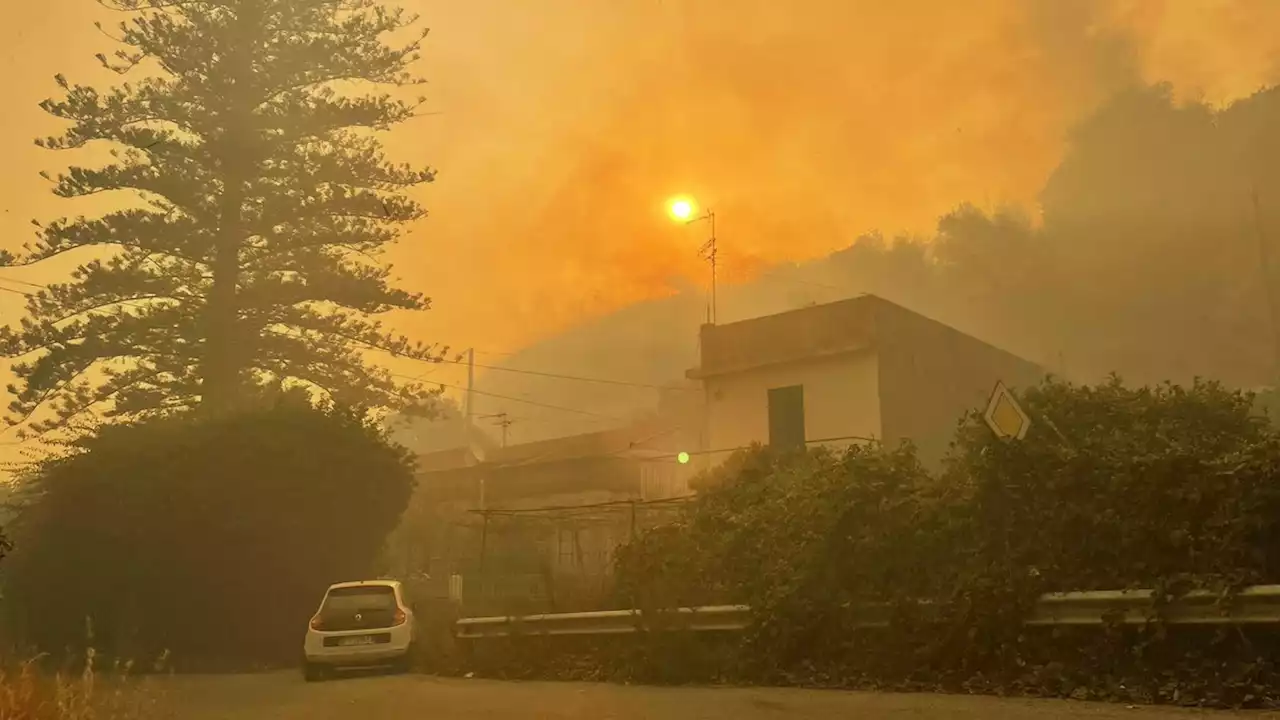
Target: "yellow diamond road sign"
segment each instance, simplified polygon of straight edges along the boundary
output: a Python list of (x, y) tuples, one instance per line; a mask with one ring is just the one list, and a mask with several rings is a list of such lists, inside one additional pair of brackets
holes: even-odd
[(1013, 395), (1001, 382), (997, 382), (984, 414), (984, 419), (987, 424), (998, 437), (1005, 439), (1013, 438), (1019, 440), (1024, 438), (1031, 424), (1030, 418), (1017, 402)]

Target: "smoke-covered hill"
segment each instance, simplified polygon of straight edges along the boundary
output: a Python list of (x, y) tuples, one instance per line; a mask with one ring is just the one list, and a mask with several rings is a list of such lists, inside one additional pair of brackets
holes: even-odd
[[(1093, 380), (1113, 371), (1137, 382), (1186, 381), (1201, 375), (1243, 387), (1272, 384), (1276, 365), (1276, 343), (1264, 278), (1280, 229), (1280, 92), (1271, 89), (1223, 110), (1175, 102), (1163, 86), (1121, 94), (1074, 131), (1068, 153), (1042, 192), (1042, 221), (1015, 210), (984, 210), (965, 205), (940, 220), (933, 237), (887, 240), (870, 235), (819, 261), (770, 268), (749, 282), (721, 287), (717, 316), (725, 322), (865, 293), (878, 294), (1078, 380)], [(700, 290), (686, 289), (664, 299), (638, 304), (541, 341), (495, 364), (520, 369), (657, 384), (682, 383), (684, 371), (697, 363), (697, 329), (706, 317), (706, 297)], [(579, 409), (620, 420), (655, 407), (657, 391), (480, 369), (477, 387), (487, 392)], [(483, 396), (477, 403), (486, 412), (508, 411), (524, 423), (512, 427), (512, 437), (524, 441), (602, 427), (611, 420)], [(734, 260), (733, 237), (719, 238), (728, 267)]]

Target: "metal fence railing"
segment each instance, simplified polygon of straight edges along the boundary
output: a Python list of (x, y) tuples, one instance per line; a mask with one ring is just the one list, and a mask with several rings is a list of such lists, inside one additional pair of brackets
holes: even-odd
[[(1150, 590), (1101, 591), (1054, 593), (1041, 596), (1025, 624), (1032, 626), (1099, 626), (1112, 623), (1143, 624), (1158, 618), (1164, 622), (1177, 625), (1243, 625), (1280, 624), (1280, 585), (1251, 586), (1228, 596), (1206, 591), (1193, 591), (1158, 609), (1153, 605), (1154, 593)], [(750, 607), (741, 605), (681, 608), (649, 619), (638, 610), (628, 610), (462, 618), (455, 627), (457, 638), (475, 639), (523, 634), (540, 635), (613, 635), (670, 627), (699, 632), (743, 630), (750, 620)], [(888, 606), (866, 606), (857, 625), (863, 627), (885, 627), (890, 623)]]

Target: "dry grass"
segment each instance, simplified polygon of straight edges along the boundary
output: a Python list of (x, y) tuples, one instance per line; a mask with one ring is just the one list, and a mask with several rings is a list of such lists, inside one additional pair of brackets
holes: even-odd
[[(132, 663), (117, 663), (105, 671), (95, 667), (95, 654), (89, 651), (82, 671), (75, 673), (62, 672), (51, 674), (41, 671), (38, 658), (0, 670), (0, 720), (156, 720), (173, 716), (164, 709), (162, 688), (148, 678), (136, 675)], [(163, 669), (163, 661), (155, 669)]]

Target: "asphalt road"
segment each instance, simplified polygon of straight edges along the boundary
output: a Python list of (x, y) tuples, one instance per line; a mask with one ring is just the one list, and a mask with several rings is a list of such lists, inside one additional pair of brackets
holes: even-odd
[[(172, 708), (172, 716), (184, 720), (381, 720), (385, 718), (429, 718), (433, 720), (744, 720), (896, 720), (900, 719), (981, 720), (1109, 720), (1160, 720), (1241, 717), (1235, 714), (1104, 704), (959, 696), (855, 693), (785, 689), (669, 688), (591, 684), (444, 679), (417, 675), (357, 677), (306, 685), (296, 672), (256, 675), (179, 677), (164, 681), (161, 703)], [(1249, 713), (1250, 718), (1280, 718), (1274, 714)]]

